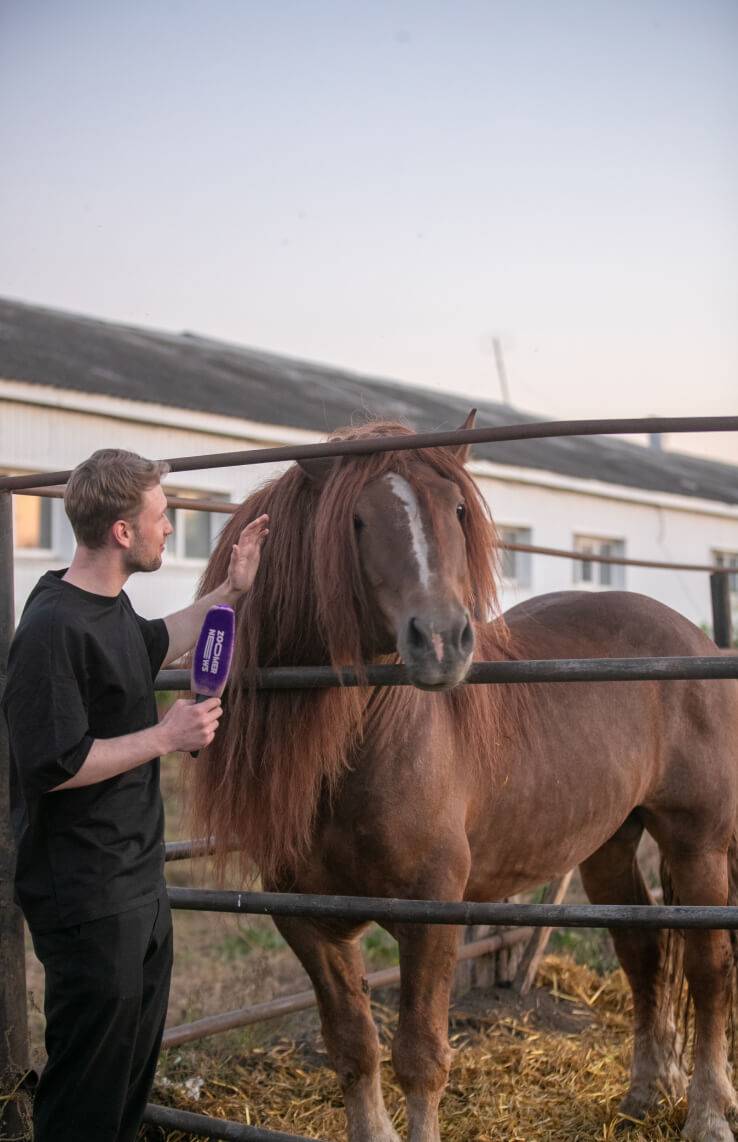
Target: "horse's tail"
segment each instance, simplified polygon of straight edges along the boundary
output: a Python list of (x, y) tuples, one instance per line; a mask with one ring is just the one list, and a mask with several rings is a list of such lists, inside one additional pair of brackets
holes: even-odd
[[(738, 1024), (738, 930), (730, 928), (730, 937), (732, 953), (732, 970), (731, 974), (732, 996), (729, 1035), (730, 1051), (734, 1064), (736, 1059), (736, 1028)], [(738, 823), (728, 851), (728, 906), (738, 906)]]
[[(670, 928), (667, 932), (666, 959), (666, 969), (669, 988), (674, 1002), (677, 1025), (681, 1029), (683, 1044), (687, 1044), (691, 1003), (691, 998), (684, 972), (683, 960), (684, 946), (684, 935), (682, 931)], [(729, 1034), (732, 1056), (736, 1057), (736, 1029), (738, 1022), (738, 930), (730, 929), (732, 955), (732, 970), (730, 974), (732, 993), (730, 1027)], [(738, 824), (728, 851), (728, 906), (738, 906)], [(668, 864), (662, 854), (660, 865), (660, 875), (663, 892), (663, 902), (668, 905), (679, 903)]]
[[(728, 851), (728, 875), (729, 879), (728, 896), (728, 906), (738, 906), (738, 823)], [(733, 964), (734, 1006), (738, 996), (738, 930), (730, 928), (730, 935), (733, 954)]]
[[(691, 999), (684, 971), (684, 931), (676, 929), (666, 929), (664, 972), (666, 981), (664, 992), (665, 1000), (673, 1004), (675, 1023), (681, 1034), (682, 1054), (688, 1039)], [(663, 904), (668, 905), (675, 905), (679, 903), (670, 868), (662, 852), (660, 862), (660, 877), (663, 895)]]

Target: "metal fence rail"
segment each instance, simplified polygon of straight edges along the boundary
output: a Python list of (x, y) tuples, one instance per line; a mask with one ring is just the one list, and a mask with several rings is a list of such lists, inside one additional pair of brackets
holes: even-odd
[(311, 1138), (245, 1125), (229, 1120), (212, 1118), (199, 1114), (163, 1106), (148, 1104), (142, 1122), (169, 1130), (180, 1130), (194, 1136), (231, 1142), (320, 1142)]
[[(547, 547), (530, 544), (501, 542), (499, 549), (568, 559), (575, 561), (644, 568), (698, 572), (728, 576), (735, 573), (735, 568), (710, 564), (683, 563), (658, 560), (646, 560), (616, 556), (605, 556), (595, 552), (587, 553), (579, 551)], [(238, 511), (242, 504), (228, 501), (188, 498), (168, 494), (166, 498), (168, 507), (232, 515)], [(16, 495), (61, 499), (64, 494), (63, 486), (51, 487), (42, 486), (30, 488), (21, 488), (14, 490)]]
[(368, 920), (383, 923), (430, 923), (460, 925), (523, 925), (533, 927), (642, 927), (652, 929), (738, 929), (738, 907), (663, 905), (567, 905), (475, 902), (471, 901), (438, 901), (282, 893), (203, 890), (171, 886), (168, 891), (172, 908), (245, 914)]
[[(314, 444), (255, 449), (226, 453), (170, 458), (166, 461), (172, 471), (192, 471), (202, 469), (259, 464), (311, 458), (369, 454), (387, 451), (403, 451), (432, 447), (514, 441), (569, 436), (613, 435), (729, 431), (738, 430), (738, 416), (704, 417), (630, 418), (534, 422), (489, 428), (463, 429), (396, 436), (331, 441)], [(71, 470), (14, 477), (0, 477), (0, 491), (12, 491), (66, 483)]]
[[(652, 680), (721, 679), (738, 678), (738, 653), (714, 656), (608, 659), (559, 659), (473, 662), (464, 684), (639, 681)], [(371, 686), (411, 686), (406, 666), (377, 664), (360, 668), (346, 667), (337, 670), (329, 666), (282, 667), (265, 668), (255, 673), (253, 681), (258, 689), (311, 689), (330, 688), (339, 685), (348, 687)], [(160, 671), (155, 680), (155, 688), (159, 691), (186, 691), (190, 689), (190, 671), (182, 669)], [(231, 691), (238, 685), (232, 678), (229, 685)]]
[[(647, 420), (545, 422), (524, 426), (509, 426), (503, 429), (477, 429), (361, 441), (341, 441), (323, 445), (290, 446), (279, 449), (258, 449), (212, 457), (212, 467), (233, 465), (237, 456), (244, 463), (263, 463), (271, 459), (294, 459), (304, 455), (324, 455), (363, 454), (373, 451), (404, 450), (421, 446), (416, 442), (432, 438), (439, 445), (466, 440), (488, 440), (493, 439), (505, 440), (571, 434), (557, 431), (542, 431), (553, 426), (579, 425), (583, 435), (595, 433), (596, 426), (630, 425), (627, 431), (638, 432), (646, 426), (653, 432), (656, 421), (652, 418)], [(594, 563), (647, 568), (702, 572), (711, 574), (711, 601), (713, 617), (713, 637), (719, 647), (732, 647), (733, 639), (729, 578), (734, 569), (723, 566), (636, 559), (543, 547), (535, 545), (510, 543), (500, 545), (501, 549)], [(0, 478), (0, 496), (5, 491), (56, 498), (63, 496), (63, 487), (70, 472)], [(167, 496), (167, 506), (233, 515), (240, 505), (219, 500), (182, 498), (175, 495)], [(673, 431), (693, 431), (698, 424), (717, 430), (722, 426), (731, 427), (734, 420), (738, 428), (738, 418), (668, 418)], [(203, 457), (178, 457), (168, 462), (173, 470), (185, 471), (209, 466), (202, 463)]]

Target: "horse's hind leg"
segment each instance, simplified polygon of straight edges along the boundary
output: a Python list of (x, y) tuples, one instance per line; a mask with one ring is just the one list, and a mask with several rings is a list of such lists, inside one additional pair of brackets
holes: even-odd
[[(729, 932), (722, 930), (691, 929), (685, 932), (684, 967), (694, 1007), (694, 1069), (688, 1090), (688, 1116), (681, 1136), (691, 1142), (732, 1142), (733, 1134), (729, 1124), (738, 1125), (738, 1101), (731, 1082), (726, 1027), (732, 1001), (733, 955)], [(708, 849), (702, 833), (697, 844), (686, 835), (683, 824), (675, 844), (662, 843), (679, 904), (725, 906), (728, 901), (728, 858), (724, 849)]]
[[(674, 1024), (667, 978), (668, 962), (668, 939), (665, 931), (640, 928), (611, 930), (616, 953), (629, 981), (634, 1003), (634, 1042), (630, 1086), (620, 1106), (620, 1112), (639, 1119), (666, 1093), (676, 1099), (686, 1092), (686, 1078), (680, 1062), (681, 1041)], [(643, 829), (641, 822), (633, 814), (614, 836), (580, 867), (583, 884), (590, 901), (597, 904), (645, 904), (653, 902), (636, 861), (636, 852)]]
[(381, 1092), (379, 1067), (380, 1053), (377, 1033), (370, 1009), (369, 991), (357, 932), (332, 924), (328, 927), (309, 920), (284, 917), (277, 920), (277, 925), (309, 974), (318, 1000), (324, 1043), (342, 1089), (347, 1118), (349, 1142), (400, 1142), (387, 1113)]

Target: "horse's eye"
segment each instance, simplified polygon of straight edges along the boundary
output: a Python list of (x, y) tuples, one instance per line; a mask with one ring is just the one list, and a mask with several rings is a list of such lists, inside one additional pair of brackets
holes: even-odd
[(354, 515), (353, 520), (354, 531), (358, 534), (363, 528), (365, 526), (363, 521), (358, 515)]
[(456, 514), (459, 521), (461, 522), (465, 519), (466, 513), (466, 509), (464, 503), (458, 503), (456, 510)]

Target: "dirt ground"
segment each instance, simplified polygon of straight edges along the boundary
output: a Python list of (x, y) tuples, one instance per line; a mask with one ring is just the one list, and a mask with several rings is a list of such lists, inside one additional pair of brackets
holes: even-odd
[[(461, 1106), (444, 1125), (444, 1140), (459, 1142), (576, 1142), (580, 1138), (606, 1138), (618, 1098), (626, 1086), (626, 1061), (613, 1064), (618, 1094), (606, 1094), (604, 1111), (595, 1098), (582, 1124), (541, 1131), (517, 1117), (504, 1117), (505, 1095), (499, 1094), (493, 1110), (478, 1092), (497, 1085), (484, 1071), (492, 1060), (505, 1074), (510, 1045), (527, 1052), (515, 1065), (537, 1076), (539, 1064), (534, 1044), (545, 1040), (553, 1087), (557, 1089), (557, 1065), (572, 1075), (594, 1053), (627, 1052), (628, 1020), (622, 1018), (614, 1029), (610, 1012), (607, 1047), (599, 1044), (604, 1019), (598, 1008), (600, 991), (613, 988), (608, 974), (616, 966), (608, 934), (600, 931), (555, 932), (548, 950), (565, 954), (563, 969), (546, 969), (529, 995), (522, 998), (509, 987), (490, 987), (455, 996), (451, 1010), (450, 1039), (462, 1062), (456, 1065), (443, 1106)], [(162, 1052), (153, 1100), (205, 1113), (317, 1138), (344, 1138), (345, 1129), (337, 1083), (327, 1064), (315, 1008)], [(306, 975), (269, 918), (174, 911), (175, 959), (167, 1027), (310, 988)], [(43, 973), (28, 942), (27, 969), (32, 1065), (43, 1063)], [(362, 940), (368, 972), (397, 963), (396, 943), (372, 924)], [(398, 1006), (396, 987), (372, 992), (373, 1007), (387, 1061)], [(166, 875), (169, 884), (216, 887), (208, 860), (169, 862)], [(179, 815), (179, 783), (174, 762), (165, 764), (162, 784), (167, 812), (167, 840), (186, 836)], [(141, 1134), (142, 1142), (184, 1142), (188, 1135), (149, 1127)], [(580, 979), (573, 995), (556, 981), (578, 971), (576, 964), (588, 963), (586, 988)], [(388, 1099), (401, 1123), (401, 1099), (387, 1062)], [(293, 1111), (304, 1086), (313, 1092), (302, 1101), (316, 1113), (309, 1118)], [(285, 1107), (273, 1093), (261, 1104), (265, 1079), (285, 1095)], [(551, 1106), (553, 1095), (539, 1086), (527, 1098), (531, 1107), (538, 1096)], [(677, 1138), (668, 1123), (644, 1139)], [(581, 886), (575, 878), (566, 900), (583, 901)], [(498, 1126), (486, 1133), (477, 1123), (492, 1115)], [(471, 1098), (477, 1110), (471, 1126), (465, 1117)], [(559, 1050), (583, 1054), (557, 1061)], [(653, 852), (645, 852), (646, 862), (653, 869)], [(509, 1106), (514, 1109), (517, 1095), (510, 1095)], [(466, 1090), (468, 1081), (480, 1089)], [(618, 998), (619, 1010), (628, 998)]]
[[(450, 1015), (451, 1071), (440, 1109), (442, 1142), (631, 1142), (677, 1142), (686, 1107), (666, 1101), (643, 1123), (621, 1117), (616, 1107), (627, 1086), (632, 1017), (629, 995), (620, 971), (602, 976), (564, 956), (547, 956), (541, 968), (537, 987), (525, 998), (504, 987), (477, 989), (454, 999)], [(158, 1103), (303, 1137), (335, 1142), (346, 1137), (345, 1117), (335, 1076), (329, 1067), (314, 1012), (305, 1012), (286, 1021), (273, 1022), (258, 1041), (235, 1032), (166, 1052), (153, 1095)], [(407, 1137), (404, 1102), (390, 1062), (391, 1039), (396, 1028), (397, 988), (373, 991), (372, 1004), (382, 1052), (381, 1080), (387, 1110), (401, 1138)], [(141, 1137), (148, 1142), (183, 1142), (191, 1136), (148, 1126)]]
[[(440, 1108), (443, 1142), (586, 1142), (677, 1142), (685, 1106), (665, 1104), (644, 1124), (619, 1118), (616, 1107), (626, 1088), (631, 1037), (630, 999), (620, 971), (602, 976), (567, 956), (546, 956), (534, 990), (522, 998), (507, 986), (479, 989), (457, 996), (452, 1004), (449, 1031), (454, 1054), (448, 1085)], [(337, 1082), (328, 1064), (315, 1009), (248, 1028), (235, 1030), (163, 1052), (151, 1101), (210, 1116), (329, 1142), (345, 1139), (345, 1119)], [(401, 1137), (406, 1137), (403, 1101), (390, 1064), (390, 1044), (396, 1027), (397, 987), (372, 992), (373, 1014), (378, 1027), (382, 1052), (382, 1086), (387, 1107)], [(187, 1142), (194, 1135), (149, 1126), (142, 1129), (139, 1142)]]

